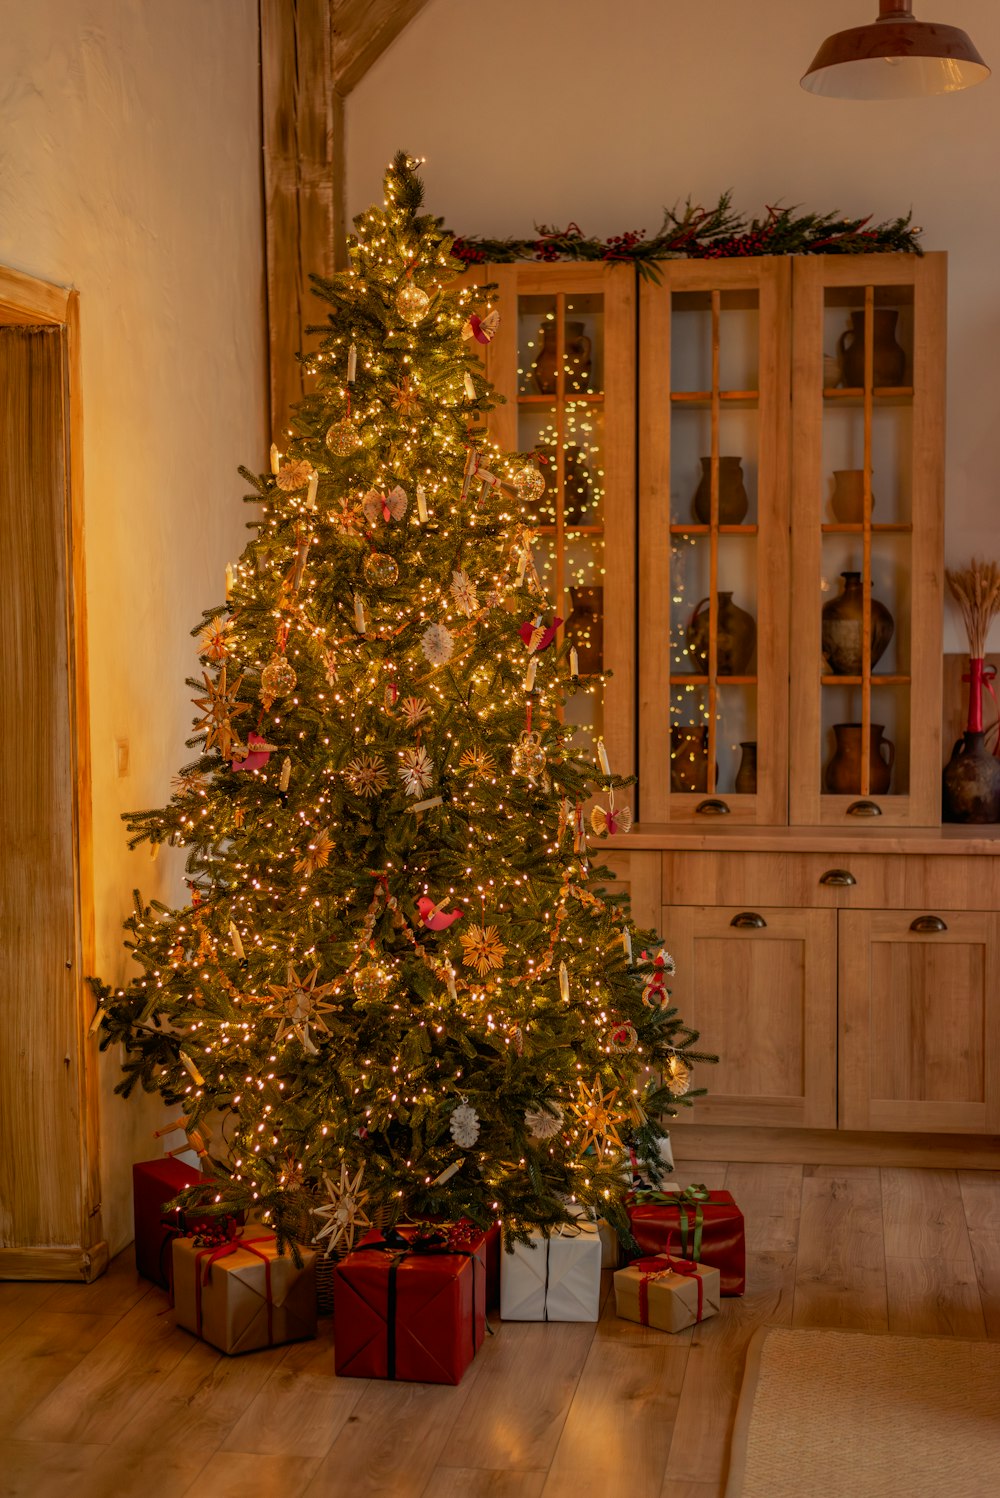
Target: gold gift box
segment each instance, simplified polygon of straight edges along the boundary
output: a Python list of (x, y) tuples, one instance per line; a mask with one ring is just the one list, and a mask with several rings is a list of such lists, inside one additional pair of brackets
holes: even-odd
[[(651, 1273), (634, 1265), (618, 1270), (614, 1276), (616, 1311), (618, 1317), (671, 1332), (684, 1330), (698, 1321), (698, 1281), (702, 1288), (701, 1320), (707, 1319), (720, 1311), (720, 1274), (718, 1269), (699, 1264), (685, 1264), (687, 1273), (679, 1273), (669, 1268), (670, 1260), (662, 1256), (663, 1269)], [(648, 1318), (644, 1318), (642, 1312), (643, 1281), (648, 1303)], [(642, 1261), (647, 1267), (655, 1261), (650, 1258)]]
[[(252, 1226), (234, 1240), (232, 1250), (215, 1258), (217, 1248), (200, 1248), (192, 1238), (177, 1238), (173, 1245), (173, 1279), (176, 1322), (226, 1354), (235, 1354), (317, 1336), (316, 1251), (301, 1247), (302, 1268), (297, 1268), (290, 1251), (279, 1256), (275, 1236)], [(268, 1279), (270, 1283), (270, 1312), (268, 1304)], [(239, 1246), (243, 1237), (248, 1246)]]

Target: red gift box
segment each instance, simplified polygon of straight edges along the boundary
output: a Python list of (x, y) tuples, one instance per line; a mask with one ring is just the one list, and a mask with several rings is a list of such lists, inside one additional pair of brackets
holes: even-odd
[(452, 1230), (429, 1236), (416, 1227), (405, 1227), (368, 1235), (335, 1269), (335, 1368), (338, 1376), (389, 1379), (457, 1385), (475, 1356), (486, 1330), (486, 1267), (488, 1234), (474, 1228), (458, 1239)]
[(155, 1160), (133, 1164), (133, 1188), (136, 1268), (140, 1275), (165, 1289), (170, 1289), (171, 1251), (173, 1240), (188, 1227), (196, 1228), (218, 1219), (186, 1217), (182, 1223), (179, 1211), (164, 1215), (164, 1204), (189, 1186), (201, 1183), (207, 1179), (200, 1171), (171, 1157), (162, 1157)]
[(731, 1194), (724, 1190), (708, 1191), (704, 1186), (691, 1186), (675, 1192), (648, 1192), (628, 1198), (628, 1214), (632, 1233), (643, 1255), (672, 1253), (684, 1259), (703, 1263), (720, 1271), (722, 1296), (737, 1296), (745, 1292), (745, 1250), (744, 1219)]

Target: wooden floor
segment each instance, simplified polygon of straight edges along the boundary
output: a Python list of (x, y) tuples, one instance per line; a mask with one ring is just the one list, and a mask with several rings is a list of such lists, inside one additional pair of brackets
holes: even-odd
[(1000, 1339), (1000, 1172), (702, 1163), (677, 1177), (730, 1188), (746, 1214), (750, 1292), (700, 1328), (673, 1337), (617, 1320), (608, 1298), (599, 1324), (504, 1324), (486, 1344), (459, 1388), (335, 1379), (329, 1320), (317, 1341), (229, 1359), (174, 1327), (163, 1294), (136, 1277), (129, 1250), (94, 1285), (0, 1284), (0, 1495), (4, 1498), (179, 1498), (186, 1494), (224, 1498), (366, 1498), (718, 1498), (724, 1481), (730, 1425), (748, 1337), (759, 1324), (842, 1327), (874, 1332)]

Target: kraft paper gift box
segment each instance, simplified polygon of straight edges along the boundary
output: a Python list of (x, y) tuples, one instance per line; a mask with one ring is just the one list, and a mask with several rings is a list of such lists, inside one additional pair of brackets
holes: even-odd
[(618, 1317), (671, 1332), (678, 1332), (719, 1312), (721, 1291), (719, 1271), (706, 1265), (674, 1259), (667, 1255), (642, 1258), (614, 1274), (616, 1309)]
[(501, 1261), (501, 1316), (502, 1320), (589, 1322), (599, 1318), (603, 1246), (597, 1223), (580, 1219), (574, 1225), (557, 1228), (546, 1237), (539, 1231), (533, 1232), (528, 1244), (514, 1243), (512, 1252), (504, 1251)]
[(629, 1199), (627, 1206), (631, 1230), (642, 1255), (670, 1253), (720, 1269), (722, 1296), (742, 1295), (745, 1289), (745, 1243), (743, 1215), (729, 1192), (693, 1185), (681, 1190), (640, 1193)]
[(280, 1256), (274, 1234), (253, 1226), (223, 1243), (200, 1244), (194, 1238), (176, 1238), (173, 1244), (175, 1321), (224, 1353), (235, 1354), (317, 1336), (316, 1251), (301, 1247), (302, 1268), (298, 1268), (290, 1251)]
[(375, 1378), (458, 1385), (486, 1333), (487, 1261), (493, 1247), (489, 1235), (469, 1224), (467, 1230), (442, 1224), (439, 1238), (416, 1226), (402, 1226), (368, 1234), (335, 1268), (335, 1366), (338, 1377)]

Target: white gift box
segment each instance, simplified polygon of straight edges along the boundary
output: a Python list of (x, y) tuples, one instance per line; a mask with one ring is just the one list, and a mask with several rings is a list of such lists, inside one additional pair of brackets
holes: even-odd
[[(643, 1168), (644, 1162), (637, 1159), (633, 1150), (628, 1149), (625, 1156), (623, 1174), (633, 1187), (640, 1186), (652, 1187), (654, 1184)], [(669, 1135), (664, 1135), (658, 1140), (660, 1164), (665, 1174), (671, 1172), (675, 1167)], [(657, 1185), (655, 1189), (663, 1189), (661, 1185)]]
[(603, 1246), (597, 1223), (580, 1220), (574, 1224), (555, 1229), (547, 1238), (539, 1230), (532, 1234), (528, 1244), (515, 1243), (512, 1252), (501, 1253), (501, 1320), (595, 1322), (599, 1318)]

